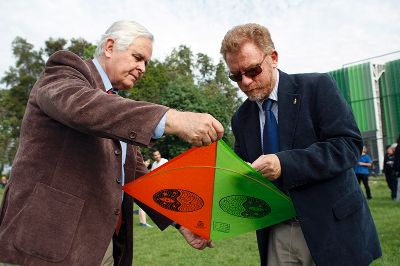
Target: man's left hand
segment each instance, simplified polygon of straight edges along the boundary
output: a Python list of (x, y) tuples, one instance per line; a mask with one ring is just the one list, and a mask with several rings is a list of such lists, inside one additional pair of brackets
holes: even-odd
[(181, 227), (179, 230), (179, 231), (183, 236), (189, 245), (196, 249), (201, 250), (207, 247), (212, 248), (213, 246), (213, 244), (211, 240), (207, 240), (195, 234), (188, 229), (182, 226)]
[(274, 154), (268, 154), (266, 155), (262, 155), (251, 164), (251, 166), (259, 172), (270, 181), (276, 180), (281, 174), (281, 167), (279, 158)]

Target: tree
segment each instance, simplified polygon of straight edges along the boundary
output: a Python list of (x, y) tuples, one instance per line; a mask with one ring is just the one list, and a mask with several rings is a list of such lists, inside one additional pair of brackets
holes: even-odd
[[(38, 78), (44, 67), (44, 56), (49, 56), (59, 50), (65, 49), (67, 41), (61, 38), (57, 39), (50, 38), (46, 41), (44, 49), (34, 50), (34, 46), (21, 37), (16, 37), (12, 43), (12, 51), (16, 61), (15, 66), (11, 66), (5, 73), (0, 82), (5, 85), (6, 89), (0, 90), (0, 170), (7, 164), (11, 164), (17, 150), (19, 139), (20, 127), (29, 95), (31, 89)], [(74, 52), (83, 58), (92, 56), (95, 46), (80, 38), (81, 39), (71, 39), (68, 49)]]
[[(225, 129), (224, 139), (229, 145), (233, 146), (233, 136), (230, 127), (230, 118), (241, 102), (236, 89), (227, 77), (228, 72), (222, 60), (216, 65), (214, 65), (211, 58), (204, 54), (200, 53), (195, 56), (187, 46), (180, 45), (178, 49), (174, 49), (164, 62), (155, 61), (150, 63), (146, 69), (146, 73), (142, 80), (131, 90), (127, 96), (133, 99), (153, 102), (168, 106), (180, 110), (210, 113), (222, 123)], [(191, 147), (190, 145), (172, 136), (166, 136), (157, 142), (157, 147), (166, 158), (172, 158)], [(142, 151), (147, 154), (147, 148)]]
[(1, 90), (0, 97), (1, 106), (0, 113), (1, 122), (0, 123), (0, 138), (1, 144), (0, 165), (11, 164), (17, 148), (20, 128), (20, 126), (23, 116), (30, 91), (43, 68), (44, 62), (42, 58), (43, 52), (41, 51), (35, 51), (32, 44), (28, 43), (25, 39), (18, 37), (12, 42), (12, 49), (16, 62), (14, 67), (10, 67), (1, 80), (1, 83), (5, 84), (9, 90)]
[(85, 39), (81, 38), (76, 38), (78, 39), (73, 38), (70, 40), (70, 44), (68, 48), (66, 49), (78, 55), (79, 56), (83, 59), (88, 59), (93, 57), (94, 51), (96, 47), (96, 46), (86, 41)]
[(174, 48), (169, 56), (167, 56), (164, 63), (168, 70), (170, 79), (173, 80), (179, 76), (187, 78), (189, 82), (194, 82), (193, 71), (193, 54), (189, 47), (184, 45), (180, 45), (177, 50)]
[(79, 56), (83, 59), (87, 59), (92, 58), (95, 50), (96, 46), (86, 41), (85, 39), (81, 38), (73, 38), (70, 40), (70, 44), (66, 49), (65, 47), (68, 42), (68, 41), (62, 38), (54, 39), (50, 37), (49, 39), (45, 41), (45, 46), (44, 51), (47, 56), (50, 56), (57, 51), (62, 50), (68, 50), (74, 53)]
[(9, 99), (8, 90), (0, 90), (0, 122), (1, 120), (0, 127), (0, 174), (3, 170), (5, 165), (11, 164), (13, 156), (15, 153), (16, 143), (14, 143), (15, 139), (13, 136), (13, 125), (16, 125), (15, 117), (10, 117), (8, 110), (9, 104), (7, 103)]
[(164, 63), (157, 60), (153, 60), (149, 62), (146, 68), (146, 72), (142, 79), (136, 84), (134, 88), (122, 94), (127, 97), (132, 99), (151, 102), (160, 104), (161, 100), (160, 98), (162, 90), (168, 85), (169, 81), (169, 77), (168, 70)]
[(197, 78), (199, 82), (205, 82), (209, 81), (213, 78), (215, 70), (215, 66), (213, 65), (212, 60), (208, 55), (202, 53), (198, 53), (196, 56), (196, 64), (199, 74), (200, 74), (198, 78)]
[(48, 57), (49, 56), (50, 56), (57, 51), (65, 49), (66, 48), (64, 48), (67, 43), (67, 40), (63, 39), (64, 38), (54, 39), (50, 37), (49, 39), (45, 41), (45, 46), (44, 51)]
[[(201, 91), (198, 87), (188, 81), (187, 77), (183, 76), (182, 78), (178, 76), (176, 80), (170, 81), (167, 86), (160, 91), (160, 104), (167, 106), (174, 109), (181, 110), (191, 111), (196, 112), (206, 112), (203, 95)], [(161, 153), (170, 158), (174, 157), (178, 155), (191, 147), (188, 143), (184, 142), (176, 137), (174, 136), (167, 136), (157, 142), (157, 146)]]

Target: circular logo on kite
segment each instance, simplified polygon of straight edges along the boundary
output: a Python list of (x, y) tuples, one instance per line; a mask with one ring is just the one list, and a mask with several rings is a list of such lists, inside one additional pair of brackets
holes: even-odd
[(193, 192), (181, 189), (165, 189), (160, 191), (159, 191), (153, 195), (153, 199), (157, 204), (163, 208), (173, 211), (180, 212), (191, 212), (196, 211), (202, 208), (204, 204), (204, 202), (201, 197), (194, 193)]
[(267, 215), (271, 212), (271, 207), (263, 200), (249, 196), (243, 195), (233, 195), (222, 198), (219, 202), (219, 206), (223, 211), (235, 216), (252, 219), (255, 218), (261, 218)]

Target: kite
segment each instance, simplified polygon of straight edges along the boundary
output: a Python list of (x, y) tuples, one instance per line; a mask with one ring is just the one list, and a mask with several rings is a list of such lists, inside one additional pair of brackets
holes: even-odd
[(296, 215), (291, 199), (248, 164), (239, 158), (223, 141), (219, 141), (204, 147), (195, 147), (183, 153), (156, 169), (124, 186), (123, 190), (149, 207), (206, 239), (219, 240), (266, 227), (292, 218)]

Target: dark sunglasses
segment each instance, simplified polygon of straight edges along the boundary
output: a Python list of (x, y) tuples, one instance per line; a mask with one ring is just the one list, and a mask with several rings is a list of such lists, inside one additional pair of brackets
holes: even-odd
[(261, 62), (255, 66), (243, 71), (243, 73), (235, 73), (237, 74), (231, 73), (229, 76), (230, 79), (235, 82), (239, 82), (242, 81), (242, 76), (244, 75), (250, 78), (253, 78), (260, 74), (263, 70), (261, 67), (261, 66), (268, 54), (265, 54)]

